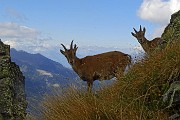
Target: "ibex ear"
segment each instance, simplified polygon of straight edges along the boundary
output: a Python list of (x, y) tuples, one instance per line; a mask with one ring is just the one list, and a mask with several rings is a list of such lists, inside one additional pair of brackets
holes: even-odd
[(135, 37), (136, 37), (136, 33), (135, 35), (132, 31), (131, 34)]
[(75, 49), (75, 53), (77, 51), (78, 47), (76, 47)]
[(76, 44), (74, 46), (75, 53), (76, 52), (78, 48)]
[(59, 51), (64, 55), (65, 55), (65, 52), (62, 50)]

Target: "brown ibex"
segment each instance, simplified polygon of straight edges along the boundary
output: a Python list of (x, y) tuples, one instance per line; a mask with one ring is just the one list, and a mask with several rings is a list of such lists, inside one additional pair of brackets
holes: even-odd
[(73, 45), (73, 41), (72, 40), (70, 47), (70, 49), (68, 49), (62, 44), (61, 44), (63, 47), (65, 51), (61, 50), (60, 51), (67, 59), (69, 63), (72, 67), (73, 69), (79, 76), (82, 80), (87, 81), (88, 87), (88, 91), (90, 91), (92, 90), (93, 82), (96, 80), (108, 80), (114, 78), (112, 77), (117, 77), (120, 75), (122, 75), (128, 65), (128, 68), (131, 62), (131, 56), (127, 54), (121, 53), (123, 52), (113, 51), (95, 55), (93, 56), (87, 56), (81, 59), (76, 56), (76, 52), (78, 48), (75, 43), (74, 47)]
[(165, 47), (163, 45), (166, 43), (163, 39), (159, 38), (154, 38), (154, 39), (150, 41), (145, 38), (145, 34), (146, 30), (144, 26), (143, 31), (140, 24), (140, 30), (138, 31), (134, 28), (133, 28), (135, 32), (136, 33), (131, 32), (132, 35), (137, 38), (138, 41), (141, 45), (144, 50), (147, 54), (151, 54), (156, 48), (161, 47)]

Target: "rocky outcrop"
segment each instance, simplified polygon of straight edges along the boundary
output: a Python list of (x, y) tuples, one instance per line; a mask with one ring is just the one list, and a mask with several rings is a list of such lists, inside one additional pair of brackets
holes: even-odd
[(9, 45), (5, 45), (0, 39), (0, 120), (21, 120), (25, 119), (27, 102), (26, 103), (25, 90), (25, 84), (24, 77), (21, 71), (20, 70), (19, 66), (18, 66), (13, 62), (11, 62), (10, 53), (10, 47)]
[(172, 115), (171, 116), (170, 118), (173, 119), (177, 119), (179, 118), (180, 120), (180, 81), (177, 81), (173, 82), (170, 86), (170, 87), (166, 93), (165, 93), (163, 97), (163, 101), (168, 103), (168, 106), (165, 108), (168, 109), (170, 110)]
[(180, 9), (179, 11), (171, 15), (170, 23), (169, 24), (165, 29), (161, 37), (167, 42), (176, 40), (180, 40)]
[[(180, 73), (178, 69), (178, 72), (172, 77), (173, 75), (171, 77), (170, 81), (172, 81), (170, 85), (169, 84), (169, 89), (167, 91), (164, 95), (163, 97), (163, 101), (164, 101), (166, 105), (167, 102), (166, 110), (169, 111), (170, 117), (170, 119), (180, 119)], [(177, 44), (180, 44), (180, 9), (179, 11), (175, 13), (172, 15), (171, 16), (170, 22), (166, 28), (165, 28), (164, 32), (161, 37), (171, 45), (174, 41), (176, 45)]]

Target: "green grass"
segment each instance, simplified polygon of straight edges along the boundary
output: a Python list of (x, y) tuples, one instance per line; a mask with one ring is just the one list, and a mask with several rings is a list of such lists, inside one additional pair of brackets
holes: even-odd
[(179, 44), (175, 44), (168, 45), (166, 49), (154, 53), (150, 56), (140, 60), (131, 67), (127, 74), (121, 77), (113, 84), (103, 88), (96, 93), (92, 94), (88, 93), (84, 90), (78, 90), (71, 88), (61, 90), (61, 94), (63, 91), (63, 95), (58, 95), (58, 91), (50, 96), (46, 96), (44, 100), (41, 105), (42, 107), (38, 110), (43, 114), (39, 115), (33, 115), (33, 120), (37, 119), (52, 120), (149, 120), (168, 120), (168, 115), (165, 109), (167, 104), (162, 102), (162, 97), (168, 88), (170, 83), (173, 81), (179, 80), (180, 76), (180, 49)]

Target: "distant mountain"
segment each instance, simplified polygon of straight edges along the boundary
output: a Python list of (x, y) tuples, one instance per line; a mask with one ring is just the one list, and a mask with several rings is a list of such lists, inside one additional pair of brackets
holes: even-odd
[(31, 54), (24, 51), (18, 51), (14, 49), (11, 49), (11, 59), (18, 65), (19, 65), (22, 72), (25, 77), (25, 85), (27, 98), (30, 102), (30, 99), (35, 98), (41, 98), (43, 94), (47, 94), (51, 89), (58, 87), (64, 87), (71, 84), (77, 76), (74, 71), (65, 67), (59, 63), (47, 58), (40, 54)]

